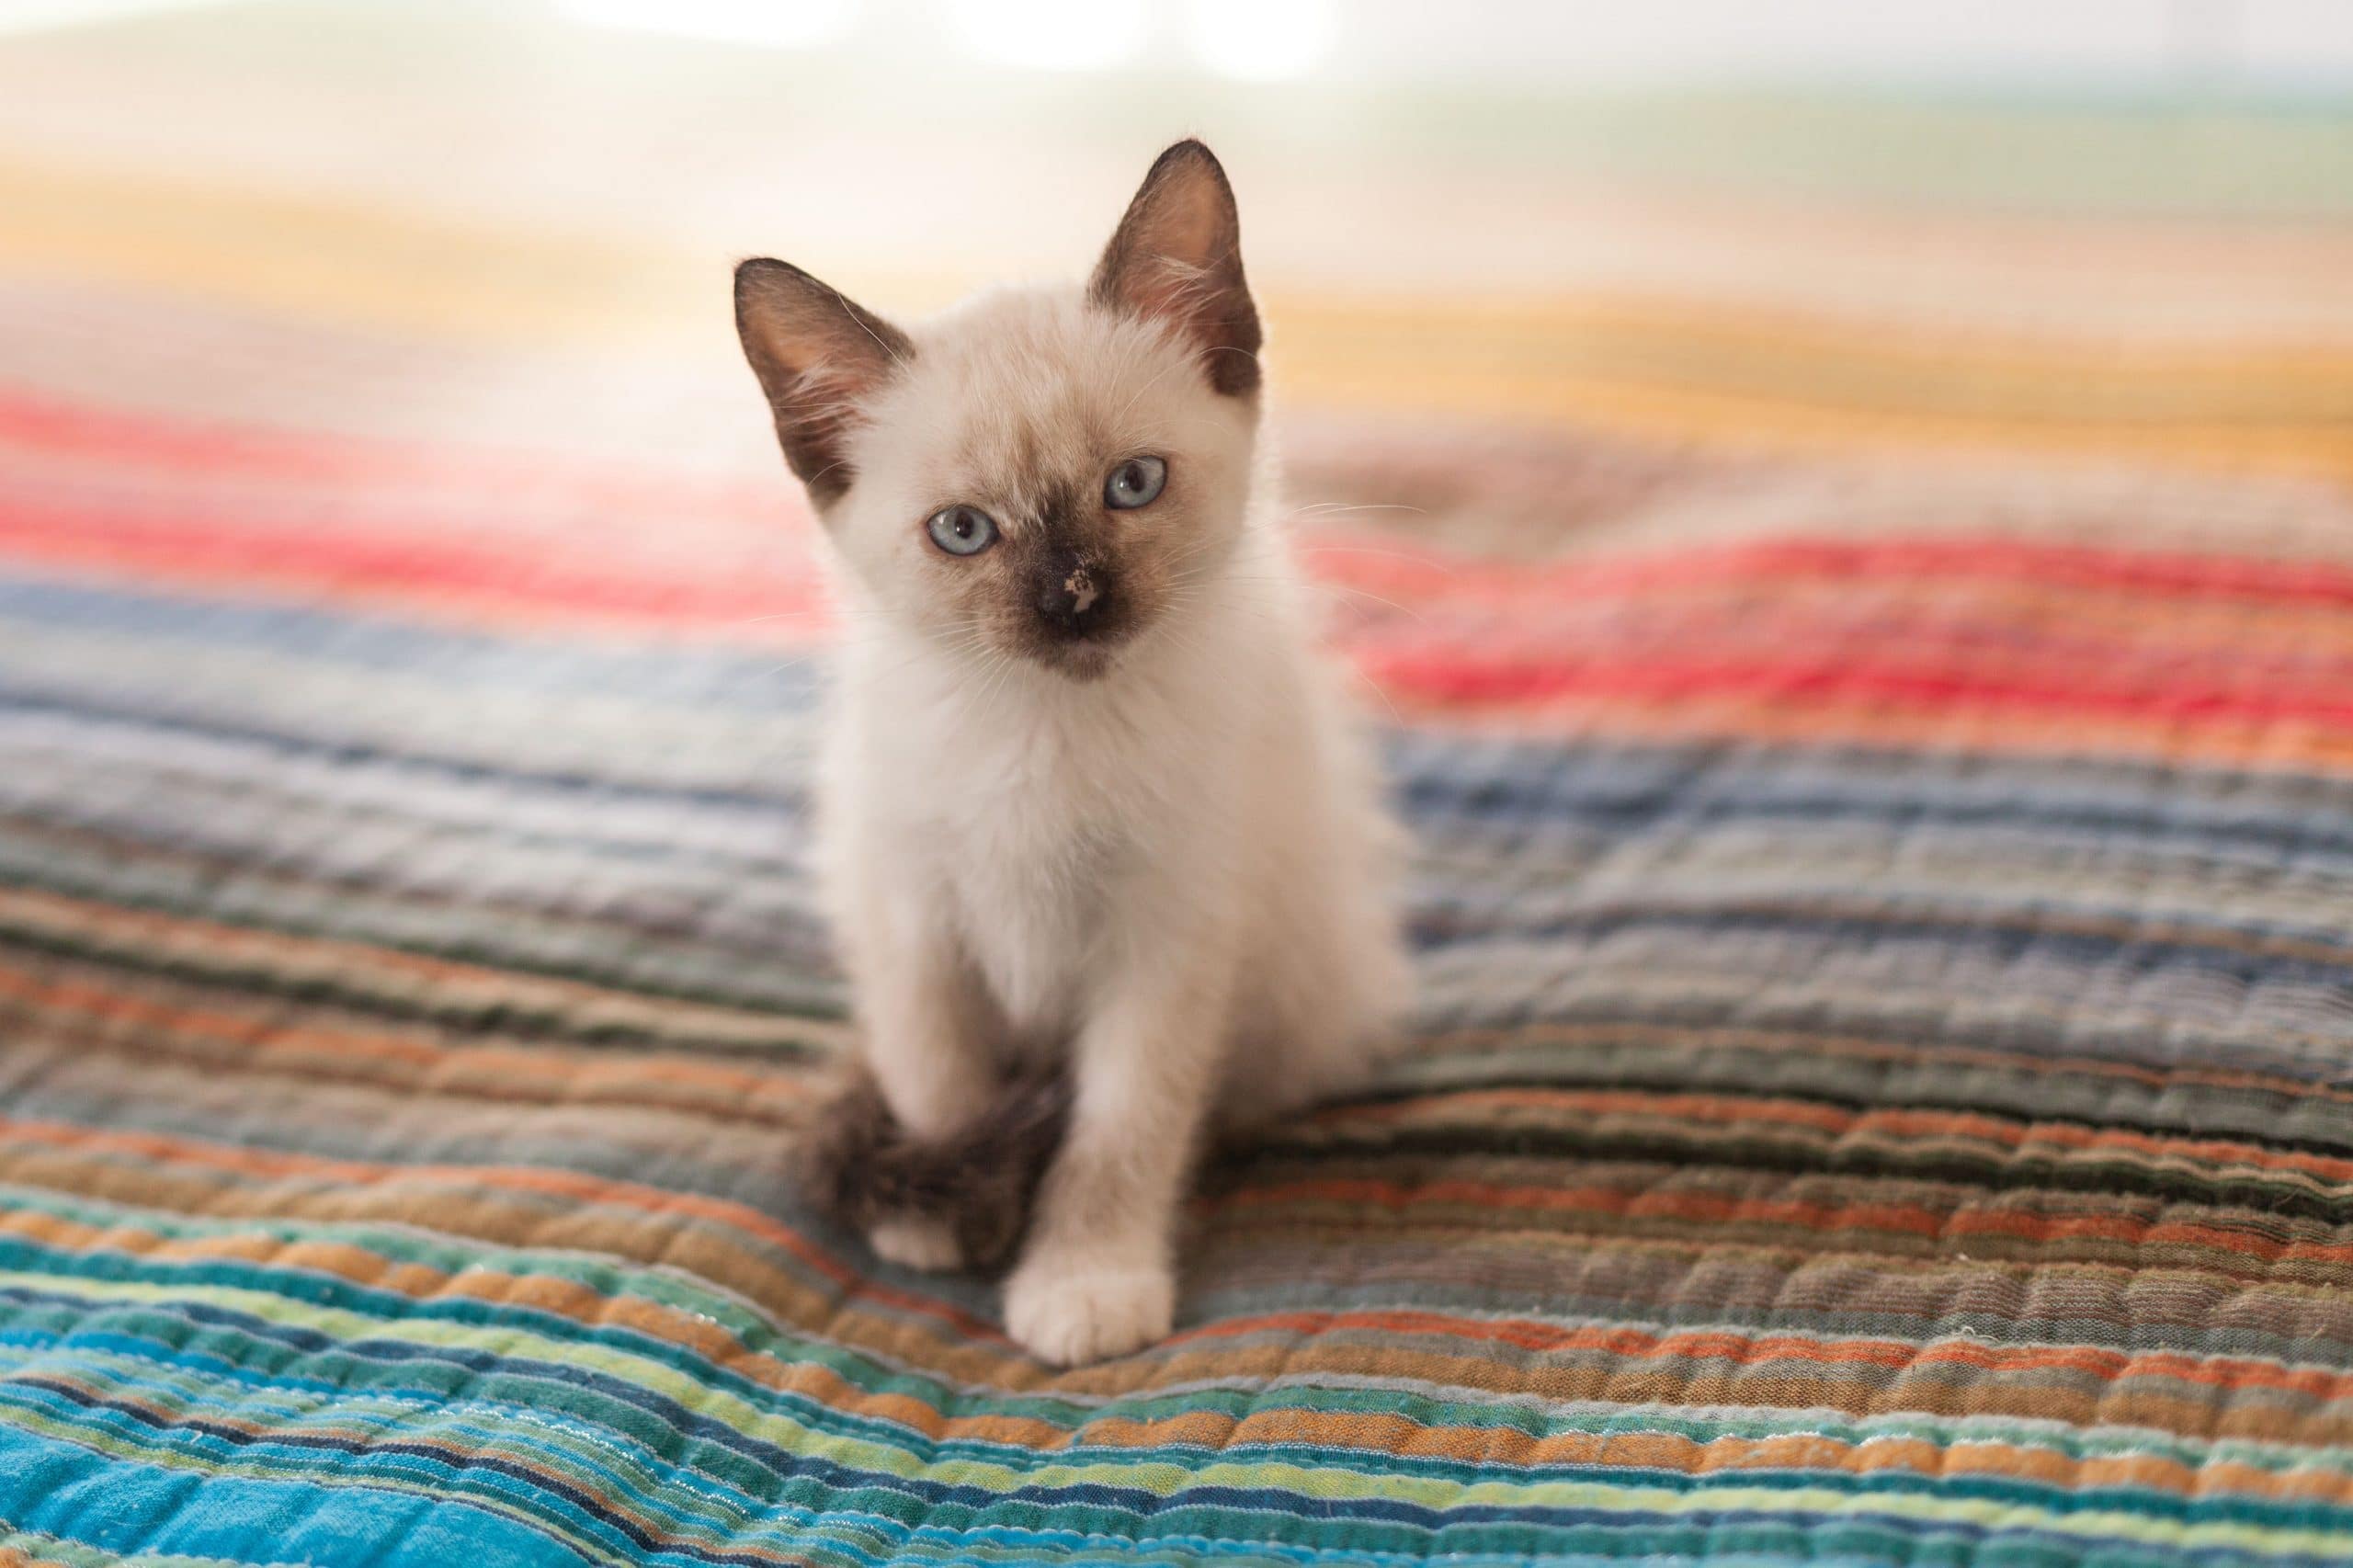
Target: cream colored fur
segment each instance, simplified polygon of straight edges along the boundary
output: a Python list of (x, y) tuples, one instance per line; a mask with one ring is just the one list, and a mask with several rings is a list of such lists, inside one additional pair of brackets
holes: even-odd
[[(1313, 621), (1276, 525), (1271, 484), (1258, 456), (1258, 398), (1214, 392), (1193, 343), (1167, 324), (1117, 312), (1075, 287), (993, 293), (919, 326), (860, 407), (842, 456), (855, 479), (826, 516), (847, 620), (818, 802), (823, 872), (872, 1073), (898, 1119), (918, 1136), (946, 1135), (986, 1107), (1009, 1060), (1064, 1052), (1075, 1085), (1072, 1120), (1004, 1296), (1007, 1331), (1040, 1359), (1068, 1365), (1131, 1352), (1168, 1334), (1175, 1304), (1176, 1221), (1192, 1162), (1212, 1121), (1271, 1118), (1357, 1081), (1405, 993), (1389, 882), (1389, 825), (1335, 681), (1313, 650)], [(1169, 488), (1155, 505), (1115, 518), (1154, 551), (1162, 589), (1147, 619), (1091, 679), (1027, 658), (995, 633), (960, 561), (929, 541), (923, 521), (945, 504), (978, 505), (1014, 540), (1061, 482), (1097, 505), (1105, 473), (1139, 451), (1166, 460)], [(944, 1230), (909, 1219), (876, 1227), (877, 1250), (918, 1267), (958, 1261)]]

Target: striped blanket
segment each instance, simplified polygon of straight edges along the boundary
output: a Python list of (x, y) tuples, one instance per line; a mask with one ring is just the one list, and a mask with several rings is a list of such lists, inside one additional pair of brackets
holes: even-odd
[[(785, 1156), (845, 1013), (809, 888), (802, 789), (826, 632), (811, 526), (779, 472), (716, 302), (704, 336), (581, 336), (545, 297), (499, 292), (529, 256), (415, 233), (384, 262), (385, 219), (1, 163), (0, 555), (0, 1564), (1009, 1563), (1013, 1562), (2338, 1564), (2353, 1559), (2353, 237), (2324, 222), (1822, 217), (1699, 202), (1675, 218), (1696, 257), (1747, 254), (1787, 276), (1735, 300), (1696, 274), (1648, 295), (1574, 287), (1505, 307), (1268, 288), (1300, 544), (1362, 682), (1416, 852), (1409, 902), (1421, 983), (1409, 1044), (1374, 1092), (1284, 1129), (1207, 1172), (1188, 1216), (1178, 1333), (1133, 1358), (1054, 1373), (1008, 1344), (984, 1287), (895, 1271), (798, 1201)], [(1938, 256), (1943, 278), (2000, 282), (1966, 320), (1902, 285)], [(154, 246), (101, 221), (136, 198)]]

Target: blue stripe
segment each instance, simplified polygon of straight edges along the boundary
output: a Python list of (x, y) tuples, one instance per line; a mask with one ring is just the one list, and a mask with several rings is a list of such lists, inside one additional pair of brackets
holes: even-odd
[[(675, 1443), (639, 1437), (642, 1426), (594, 1415), (559, 1391), (576, 1390), (652, 1415), (667, 1431), (748, 1459), (772, 1473), (840, 1493), (884, 1487), (933, 1509), (1025, 1500), (1059, 1508), (1082, 1505), (1139, 1514), (1153, 1511), (1154, 1493), (1096, 1483), (998, 1492), (938, 1482), (890, 1478), (801, 1455), (690, 1413), (660, 1395), (597, 1372), (483, 1351), (374, 1339), (343, 1342), (192, 1301), (180, 1308), (193, 1322), (233, 1329), (258, 1343), (278, 1343), (353, 1358), (464, 1368), (469, 1376), (456, 1385), (369, 1381), (369, 1394), (392, 1390), (421, 1398), (513, 1404), (548, 1419), (591, 1425), (646, 1454), (654, 1469), (688, 1463)], [(1857, 1496), (1929, 1493), (2026, 1504), (2068, 1514), (2113, 1507), (2189, 1521), (2228, 1521), (2353, 1530), (2353, 1509), (2234, 1497), (2189, 1498), (2132, 1487), (2068, 1490), (2010, 1479), (1886, 1472), (1856, 1477), (1802, 1469), (1740, 1471), (1736, 1484), (1765, 1489), (1828, 1488)], [(818, 1430), (886, 1443), (927, 1466), (967, 1457), (1016, 1467), (1061, 1464), (1074, 1456), (972, 1440), (935, 1443), (902, 1426), (844, 1415), (700, 1364), (690, 1367), (676, 1348), (609, 1329), (584, 1335), (570, 1336), (615, 1343)], [(1492, 1467), (1287, 1444), (1117, 1450), (1112, 1462), (1187, 1468), (1259, 1460), (1472, 1483), (1500, 1478)], [(1573, 1463), (1514, 1468), (1506, 1473), (1514, 1483), (1586, 1479), (1691, 1493), (1727, 1483), (1723, 1476)], [(1377, 1503), (1350, 1505), (1355, 1515), (1419, 1524), (1472, 1519), (1533, 1521), (1529, 1505), (1439, 1508)], [(255, 1369), (178, 1346), (98, 1330), (95, 1324), (73, 1336), (144, 1358), (145, 1346), (161, 1348), (167, 1365), (233, 1367), (233, 1381), (255, 1378)], [(1314, 1513), (1316, 1500), (1281, 1488), (1233, 1490), (1231, 1505), (1277, 1514)], [(523, 1310), (479, 1313), (416, 1312), (408, 1316), (524, 1325), (543, 1332), (569, 1324)], [(280, 1387), (298, 1384), (324, 1392), (354, 1386), (347, 1377), (313, 1382), (273, 1367), (259, 1376)], [(1211, 1506), (1228, 1489), (1195, 1487), (1182, 1494), (1189, 1505)], [(1544, 1422), (1537, 1434), (1586, 1430), (1569, 1423)], [(101, 1372), (99, 1381), (134, 1387), (138, 1381)], [(503, 1390), (510, 1381), (524, 1384), (517, 1398)]]
[(108, 1551), (185, 1554), (245, 1562), (351, 1562), (354, 1543), (365, 1542), (368, 1568), (534, 1568), (596, 1561), (566, 1549), (539, 1529), (457, 1498), (430, 1499), (364, 1489), (213, 1475), (119, 1460), (0, 1424), (0, 1517), (19, 1529), (42, 1531)]

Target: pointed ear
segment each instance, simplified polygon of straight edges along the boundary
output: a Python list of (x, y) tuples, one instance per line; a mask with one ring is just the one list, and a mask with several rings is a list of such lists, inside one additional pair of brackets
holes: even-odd
[(1090, 284), (1090, 296), (1103, 306), (1165, 324), (1196, 347), (1212, 386), (1222, 394), (1241, 395), (1256, 392), (1261, 379), (1256, 356), (1263, 340), (1258, 318), (1243, 273), (1236, 204), (1223, 169), (1199, 141), (1187, 140), (1166, 149), (1154, 164), (1101, 257)]
[(734, 274), (736, 324), (744, 350), (772, 407), (776, 427), (789, 464), (821, 509), (839, 498), (854, 478), (846, 456), (846, 437), (859, 417), (859, 405), (915, 352), (906, 335), (808, 274), (784, 262), (763, 258), (744, 261)]

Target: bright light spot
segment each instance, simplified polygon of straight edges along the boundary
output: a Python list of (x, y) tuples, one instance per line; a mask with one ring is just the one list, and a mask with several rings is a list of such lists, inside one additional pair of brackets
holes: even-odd
[(1306, 75), (1329, 54), (1338, 29), (1338, 0), (1191, 0), (1187, 16), (1187, 36), (1193, 52), (1203, 64), (1218, 74), (1245, 80), (1273, 81)]
[(557, 11), (570, 19), (589, 25), (666, 33), (721, 41), (775, 47), (805, 47), (829, 40), (844, 29), (855, 6), (855, 0), (554, 0)]
[(975, 54), (1006, 64), (1050, 70), (1090, 70), (1117, 65), (1135, 55), (1147, 33), (1143, 0), (950, 0), (949, 12), (957, 31)]

